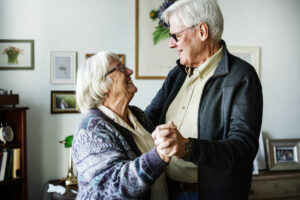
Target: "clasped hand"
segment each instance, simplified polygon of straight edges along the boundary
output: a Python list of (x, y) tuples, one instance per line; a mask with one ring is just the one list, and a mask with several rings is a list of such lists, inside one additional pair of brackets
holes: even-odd
[(157, 126), (153, 133), (152, 132), (152, 137), (154, 140), (155, 144), (157, 148), (157, 151), (161, 159), (168, 163), (170, 160), (172, 156), (176, 156), (177, 158), (181, 158), (186, 154), (185, 145), (187, 141), (187, 139), (182, 136), (178, 130), (175, 124), (171, 121), (171, 122)]

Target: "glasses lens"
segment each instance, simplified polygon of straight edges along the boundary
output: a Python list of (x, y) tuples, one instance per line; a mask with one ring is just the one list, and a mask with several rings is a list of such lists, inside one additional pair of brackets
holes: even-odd
[(173, 38), (177, 43), (178, 41), (178, 40), (176, 36), (176, 34), (173, 34), (169, 33), (169, 36)]
[(123, 64), (119, 64), (118, 67), (119, 71), (124, 73), (125, 71), (125, 66)]

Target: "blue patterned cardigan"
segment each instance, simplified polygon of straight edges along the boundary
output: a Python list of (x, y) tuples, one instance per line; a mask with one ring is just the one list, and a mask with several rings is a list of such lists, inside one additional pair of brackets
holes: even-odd
[[(105, 199), (150, 199), (150, 190), (151, 186), (163, 171), (167, 164), (160, 159), (155, 148), (142, 155), (133, 139), (131, 132), (125, 128), (119, 125), (98, 109), (90, 109), (88, 113), (84, 116), (74, 137), (72, 148), (72, 155), (78, 174), (78, 183), (79, 189), (77, 199), (84, 200)], [(146, 130), (150, 132), (154, 130), (152, 123), (146, 116), (143, 111), (138, 108), (130, 105), (129, 108)]]

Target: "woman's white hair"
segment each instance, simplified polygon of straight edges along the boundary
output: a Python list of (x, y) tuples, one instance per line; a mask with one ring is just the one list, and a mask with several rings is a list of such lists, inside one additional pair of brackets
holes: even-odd
[(107, 92), (111, 85), (112, 81), (110, 77), (105, 75), (109, 68), (110, 63), (114, 60), (119, 60), (119, 58), (116, 54), (109, 52), (103, 52), (98, 53), (87, 60), (84, 66), (83, 66), (78, 69), (77, 78), (76, 93), (76, 97), (77, 103), (82, 113), (86, 113), (89, 109), (97, 107), (102, 104), (104, 99), (106, 98)]
[(170, 18), (174, 16), (178, 18), (181, 22), (181, 23), (187, 27), (191, 27), (191, 26), (199, 24), (201, 21), (207, 24), (209, 28), (210, 35), (215, 41), (219, 42), (221, 39), (223, 31), (223, 16), (220, 8), (215, 0), (178, 0), (167, 9), (163, 12), (162, 17), (165, 23), (169, 23)]

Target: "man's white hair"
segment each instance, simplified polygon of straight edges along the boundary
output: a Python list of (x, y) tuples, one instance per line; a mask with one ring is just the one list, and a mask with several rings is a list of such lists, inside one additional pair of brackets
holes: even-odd
[(219, 42), (221, 39), (223, 31), (223, 16), (220, 8), (215, 0), (178, 0), (163, 12), (162, 17), (165, 23), (169, 23), (170, 18), (174, 16), (178, 18), (182, 24), (188, 27), (199, 24), (201, 22), (208, 24), (210, 36), (216, 41)]
[(103, 103), (103, 101), (106, 97), (107, 92), (111, 85), (112, 81), (110, 77), (105, 75), (109, 68), (110, 63), (114, 60), (119, 60), (118, 55), (110, 52), (103, 52), (98, 53), (87, 60), (86, 61), (85, 65), (79, 68), (77, 73), (76, 96), (77, 103), (82, 113), (86, 113), (89, 109), (97, 107)]

